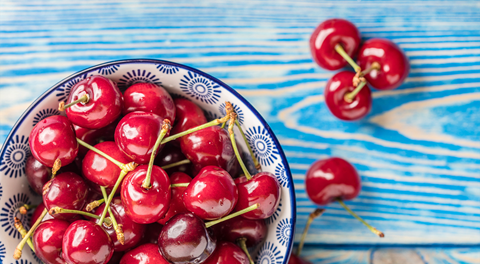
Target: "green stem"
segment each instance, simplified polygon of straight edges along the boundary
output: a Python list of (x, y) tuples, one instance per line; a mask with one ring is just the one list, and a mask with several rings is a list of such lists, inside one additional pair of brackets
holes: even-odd
[(86, 206), (85, 210), (89, 212), (101, 205), (101, 204), (106, 200), (102, 198), (102, 199), (97, 200), (90, 203)]
[(350, 209), (344, 202), (344, 201), (339, 198), (337, 200), (342, 207), (354, 217), (362, 223), (373, 233), (379, 236), (380, 237), (384, 237), (384, 233), (378, 230), (370, 225), (364, 220)]
[(171, 141), (186, 135), (190, 134), (199, 130), (217, 125), (224, 123), (228, 121), (228, 116), (226, 116), (220, 119), (216, 119), (199, 126), (195, 127), (174, 135), (172, 135), (163, 139), (162, 144), (164, 144)]
[(183, 160), (173, 163), (160, 167), (165, 170), (170, 168), (186, 164), (189, 164), (190, 162), (190, 160), (187, 159)]
[(188, 187), (189, 185), (189, 183), (178, 183), (174, 184), (171, 184), (170, 186), (171, 188), (178, 187)]
[(243, 214), (254, 210), (258, 208), (259, 206), (259, 204), (255, 204), (246, 208), (231, 214), (219, 219), (205, 223), (206, 228), (208, 228), (214, 225), (227, 220), (231, 219), (235, 217)]
[(90, 150), (91, 150), (105, 158), (121, 168), (122, 169), (124, 169), (125, 165), (123, 163), (119, 162), (111, 157), (105, 153), (92, 146), (78, 138), (77, 137), (77, 142), (81, 145), (85, 147)]
[(352, 92), (348, 93), (344, 96), (344, 100), (349, 103), (351, 103), (356, 96), (366, 84), (366, 82), (360, 82), (360, 83)]
[(100, 219), (100, 216), (98, 216), (94, 214), (78, 210), (65, 209), (63, 208), (58, 207), (54, 207), (52, 208), (51, 208), (49, 213), (52, 215), (55, 214), (63, 214), (67, 213), (74, 214), (78, 214), (86, 216), (91, 218)]
[(372, 63), (369, 68), (368, 68), (364, 70), (360, 73), (360, 76), (364, 76), (374, 70), (379, 70), (381, 69), (381, 65), (377, 62), (376, 61)]
[[(19, 231), (23, 239), (26, 236), (27, 232), (27, 231), (24, 227), (21, 221), (16, 217), (14, 217), (14, 225), (17, 230), (18, 231)], [(33, 252), (35, 253), (35, 250), (33, 246), (32, 239), (30, 238), (28, 238), (27, 243)]]
[[(71, 107), (71, 106), (81, 102), (82, 103), (88, 103), (89, 99), (89, 98), (88, 94), (85, 94), (78, 99), (70, 103), (65, 105), (61, 108), (66, 109), (70, 107)], [(65, 110), (60, 110), (63, 111)]]
[(254, 264), (254, 263), (251, 257), (247, 247), (246, 244), (246, 240), (248, 240), (244, 237), (237, 239), (237, 241), (240, 247), (244, 252), (247, 256), (249, 260), (249, 262), (250, 264)]
[[(108, 206), (105, 206), (108, 211), (109, 215), (113, 225), (114, 229), (117, 229), (118, 227), (118, 226), (117, 222), (114, 216), (112, 210), (111, 212), (111, 208), (108, 204)], [(105, 187), (101, 186), (100, 187), (101, 191), (104, 198), (103, 198), (104, 200), (108, 198)], [(105, 208), (104, 209), (105, 211)]]
[(324, 209), (316, 209), (315, 211), (310, 214), (308, 219), (303, 233), (298, 247), (296, 255), (299, 256), (303, 248), (304, 243), (310, 226), (314, 219), (322, 214), (326, 210)]
[(354, 69), (357, 72), (361, 70), (360, 66), (358, 66), (355, 62), (346, 52), (341, 45), (342, 44), (336, 44), (335, 47), (335, 49), (339, 55), (341, 55)]
[(235, 121), (235, 123), (239, 130), (246, 144), (249, 151), (251, 157), (254, 163), (256, 169), (259, 171), (261, 170), (261, 166), (259, 162), (256, 158), (252, 149), (244, 132), (237, 118)]
[(20, 242), (17, 246), (14, 253), (14, 258), (18, 260), (19, 259), (21, 258), (23, 248), (25, 244), (29, 239), (35, 230), (41, 222), (45, 216), (48, 212), (45, 208), (42, 212), (42, 213), (37, 220), (30, 229), (25, 236)]
[(252, 177), (245, 165), (242, 159), (238, 149), (237, 146), (234, 133), (233, 132), (233, 127), (234, 121), (232, 120), (230, 120), (229, 129), (229, 136), (231, 140), (232, 146), (233, 148), (237, 159), (247, 180), (251, 180)]
[(149, 163), (145, 180), (143, 182), (142, 187), (146, 189), (150, 189), (151, 187), (151, 175), (157, 150), (160, 145), (162, 142), (162, 140), (166, 134), (170, 131), (171, 126), (170, 125), (170, 121), (166, 119), (165, 119), (163, 123), (162, 128), (158, 137), (154, 145), (149, 162)]
[[(106, 206), (110, 204), (118, 188), (122, 181), (125, 176), (129, 171), (125, 170), (122, 170), (109, 196), (106, 202)], [(101, 226), (105, 218), (107, 211), (108, 210), (104, 210), (102, 213), (99, 223), (100, 227)]]

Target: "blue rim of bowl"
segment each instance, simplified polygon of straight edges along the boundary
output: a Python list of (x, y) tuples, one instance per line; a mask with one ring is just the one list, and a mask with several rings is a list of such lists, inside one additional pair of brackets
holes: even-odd
[[(122, 64), (141, 63), (152, 63), (169, 65), (185, 69), (206, 77), (213, 80), (241, 100), (266, 127), (279, 151), (279, 153), (282, 159), (282, 163), (286, 170), (287, 175), (291, 183), (291, 189), (289, 190), (291, 197), (291, 201), (292, 229), (290, 235), (290, 240), (287, 249), (286, 257), (290, 257), (290, 251), (292, 250), (294, 242), (295, 227), (296, 221), (296, 200), (292, 175), (285, 155), (279, 142), (275, 135), (266, 121), (250, 103), (234, 89), (220, 80), (204, 72), (186, 65), (180, 64), (173, 62), (163, 60), (151, 59), (127, 59), (123, 60), (117, 60), (99, 64), (77, 72), (65, 78), (54, 85), (35, 100), (24, 112), (15, 123), (7, 137), (0, 151), (0, 159), (3, 160), (5, 153), (5, 149), (14, 134), (17, 130), (20, 123), (22, 123), (24, 119), (32, 110), (36, 106), (59, 87), (74, 78), (82, 75), (88, 72), (94, 71), (104, 67)], [(288, 262), (288, 258), (285, 258), (284, 264)]]

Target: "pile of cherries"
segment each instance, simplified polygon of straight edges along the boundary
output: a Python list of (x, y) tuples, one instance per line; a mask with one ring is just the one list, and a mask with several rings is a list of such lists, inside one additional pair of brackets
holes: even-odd
[[(333, 115), (342, 120), (350, 121), (361, 119), (370, 112), (372, 105), (372, 95), (367, 83), (379, 90), (387, 90), (394, 89), (401, 85), (408, 75), (410, 67), (408, 60), (400, 48), (388, 39), (376, 38), (369, 39), (361, 45), (361, 39), (359, 31), (355, 25), (345, 19), (330, 19), (321, 23), (315, 30), (310, 39), (310, 49), (315, 62), (321, 67), (327, 70), (340, 70), (348, 64), (352, 66), (355, 72), (343, 71), (336, 73), (327, 83), (324, 94), (326, 104)], [(351, 58), (357, 57), (358, 64)]]
[[(66, 115), (51, 116), (39, 122), (31, 132), (29, 141), (32, 154), (26, 164), (26, 174), (31, 187), (43, 197), (43, 202), (35, 208), (28, 232), (18, 220), (15, 225), (23, 237), (14, 254), (16, 260), (21, 257), (23, 247), (27, 243), (44, 263), (74, 263), (78, 264), (119, 263), (253, 263), (248, 250), (261, 244), (267, 235), (266, 219), (274, 213), (279, 204), (281, 189), (277, 178), (269, 172), (262, 172), (257, 160), (251, 155), (260, 172), (252, 176), (242, 161), (233, 133), (235, 124), (243, 134), (232, 105), (226, 101), (226, 116), (208, 122), (202, 109), (189, 100), (181, 98), (173, 99), (164, 88), (150, 83), (138, 83), (131, 86), (122, 94), (114, 82), (102, 76), (91, 76), (77, 83), (72, 89), (66, 103), (60, 103), (59, 110), (65, 110)], [(20, 210), (24, 212), (36, 206), (26, 205)]]

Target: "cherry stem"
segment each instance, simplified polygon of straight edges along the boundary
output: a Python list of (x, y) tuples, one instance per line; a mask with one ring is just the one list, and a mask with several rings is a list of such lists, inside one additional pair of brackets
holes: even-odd
[(208, 228), (214, 225), (219, 223), (233, 218), (243, 214), (247, 213), (256, 209), (259, 207), (259, 204), (257, 203), (246, 208), (231, 214), (219, 219), (212, 221), (206, 222), (205, 224), (206, 228)]
[[(20, 220), (16, 217), (14, 217), (14, 225), (18, 232), (21, 234), (22, 238), (26, 237), (27, 231)], [(33, 252), (35, 253), (35, 248), (34, 250), (33, 244), (31, 238), (28, 238), (27, 243)]]
[[(68, 213), (73, 214), (77, 214), (89, 217), (91, 218), (100, 219), (100, 216), (98, 216), (94, 214), (78, 210), (65, 209), (63, 208), (58, 207), (54, 207), (49, 210), (49, 214), (51, 215), (58, 214), (64, 214)], [(109, 220), (107, 224), (107, 225), (111, 225), (112, 224)]]
[(45, 216), (48, 212), (45, 208), (42, 212), (42, 213), (37, 220), (30, 229), (17, 246), (14, 253), (14, 259), (18, 260), (19, 259), (21, 258), (23, 248), (25, 244), (28, 241), (35, 230), (42, 221)]
[(226, 124), (226, 122), (222, 124), (221, 127), (223, 130), (225, 128)]
[(356, 64), (354, 60), (348, 55), (344, 49), (341, 44), (336, 44), (335, 47), (335, 49), (339, 55), (343, 58), (354, 68), (355, 72), (357, 72), (361, 71), (361, 70), (360, 66)]
[[(109, 206), (117, 190), (123, 179), (128, 172), (136, 168), (136, 164), (132, 162), (132, 163), (127, 164), (127, 169), (122, 169), (122, 170), (114, 186), (111, 191), (110, 196), (109, 194), (108, 198), (105, 203), (106, 203), (106, 207)], [(101, 226), (105, 218), (107, 210), (104, 210), (102, 213), (99, 223), (100, 227)]]
[(52, 168), (52, 172), (51, 179), (54, 178), (59, 169), (61, 168), (62, 164), (60, 159), (58, 157), (54, 162), (54, 164)]
[[(106, 206), (116, 234), (117, 235), (117, 239), (121, 245), (124, 245), (125, 241), (125, 238), (123, 230), (121, 225), (118, 224), (115, 218), (110, 206)], [(107, 193), (105, 187), (101, 186), (100, 187), (101, 191), (104, 198), (102, 199), (108, 199)]]
[(101, 204), (106, 200), (102, 198), (102, 199), (97, 200), (90, 203), (86, 206), (85, 210), (89, 212), (101, 205)]
[(199, 126), (192, 128), (182, 132), (178, 133), (174, 135), (169, 136), (164, 139), (163, 138), (162, 144), (164, 144), (171, 141), (181, 137), (192, 133), (200, 130), (206, 128), (214, 126), (225, 123), (226, 122), (229, 120), (229, 116), (227, 114), (226, 116), (220, 119), (216, 119)]
[(237, 239), (237, 243), (238, 243), (240, 247), (244, 252), (247, 256), (249, 260), (249, 263), (251, 264), (255, 264), (252, 259), (249, 253), (248, 249), (246, 245), (246, 240), (248, 240), (244, 237)]
[(183, 160), (173, 163), (160, 167), (165, 170), (170, 168), (186, 164), (189, 164), (190, 162), (190, 160), (187, 159)]
[(347, 103), (351, 103), (356, 96), (366, 84), (366, 82), (362, 81), (352, 92), (345, 94), (344, 99)]
[(178, 187), (188, 187), (190, 183), (174, 183), (176, 184), (171, 184), (170, 186), (171, 188)]
[(381, 67), (380, 63), (379, 63), (375, 61), (375, 62), (372, 63), (369, 68), (366, 69), (360, 72), (360, 76), (364, 76), (374, 70), (380, 70), (381, 68)]
[(78, 103), (88, 103), (89, 99), (89, 98), (88, 94), (85, 94), (78, 99), (70, 103), (65, 105), (65, 103), (60, 101), (58, 109), (60, 111), (66, 111), (64, 110)]
[(317, 209), (310, 213), (310, 214), (308, 219), (303, 233), (299, 244), (297, 250), (296, 255), (299, 256), (303, 248), (306, 237), (311, 224), (316, 217), (318, 217), (324, 213), (325, 209)]
[(338, 198), (337, 200), (342, 207), (354, 217), (362, 223), (373, 233), (383, 238), (384, 237), (384, 233), (378, 230), (370, 225), (364, 220), (350, 209), (344, 202), (342, 199)]
[(236, 119), (236, 115), (233, 111), (231, 114), (230, 112), (231, 117), (229, 122), (228, 133), (229, 131), (229, 136), (231, 140), (232, 146), (233, 148), (238, 161), (248, 181), (252, 179), (252, 177), (245, 165), (241, 157), (235, 140), (235, 136), (233, 130), (234, 124)]
[(85, 142), (78, 138), (76, 138), (77, 142), (81, 145), (85, 147), (90, 150), (91, 150), (105, 158), (121, 168), (123, 170), (125, 166), (126, 165), (114, 159), (105, 153), (94, 147)]
[(261, 166), (258, 160), (255, 156), (253, 151), (245, 134), (237, 118), (235, 121), (235, 123), (239, 130), (246, 144), (249, 151), (251, 157), (254, 163), (255, 167), (258, 171), (261, 171)]
[(170, 130), (171, 128), (170, 121), (166, 118), (163, 122), (162, 128), (158, 137), (154, 145), (149, 162), (149, 163), (145, 180), (143, 182), (142, 187), (148, 190), (149, 189), (151, 188), (151, 174), (153, 167), (156, 154), (157, 151), (162, 142), (162, 140), (165, 136)]
[(25, 215), (28, 213), (28, 210), (36, 208), (39, 205), (31, 205), (25, 204), (19, 208), (19, 210), (20, 214)]

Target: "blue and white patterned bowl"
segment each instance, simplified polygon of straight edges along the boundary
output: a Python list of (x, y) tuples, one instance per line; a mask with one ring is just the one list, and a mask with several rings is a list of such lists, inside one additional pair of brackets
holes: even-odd
[[(219, 80), (205, 73), (187, 66), (165, 61), (155, 60), (139, 59), (117, 61), (106, 63), (78, 72), (56, 84), (42, 95), (27, 109), (14, 126), (0, 153), (0, 263), (42, 263), (26, 246), (21, 260), (17, 261), (13, 260), (13, 252), (20, 239), (20, 235), (13, 226), (15, 216), (19, 217), (23, 223), (28, 228), (31, 215), (22, 215), (18, 213), (18, 208), (25, 203), (39, 203), (41, 198), (32, 191), (27, 182), (24, 169), (26, 159), (30, 154), (28, 139), (31, 130), (36, 123), (49, 116), (59, 114), (57, 109), (59, 101), (65, 101), (72, 86), (81, 80), (92, 75), (102, 75), (117, 82), (121, 90), (137, 82), (149, 82), (161, 85), (169, 91), (173, 96), (184, 97), (193, 101), (203, 108), (209, 114), (211, 118), (223, 116), (224, 112), (225, 100), (233, 104), (250, 144), (264, 171), (268, 171), (276, 175), (282, 186), (282, 192), (280, 205), (272, 217), (267, 220), (268, 226), (268, 235), (265, 243), (257, 248), (255, 255), (256, 263), (267, 264), (278, 264), (287, 263), (292, 248), (295, 220), (295, 197), (292, 177), (284, 154), (278, 141), (267, 123), (253, 107), (241, 96), (234, 90)], [(246, 150), (245, 142), (238, 138), (237, 142)], [(250, 169), (255, 170), (250, 162)]]

